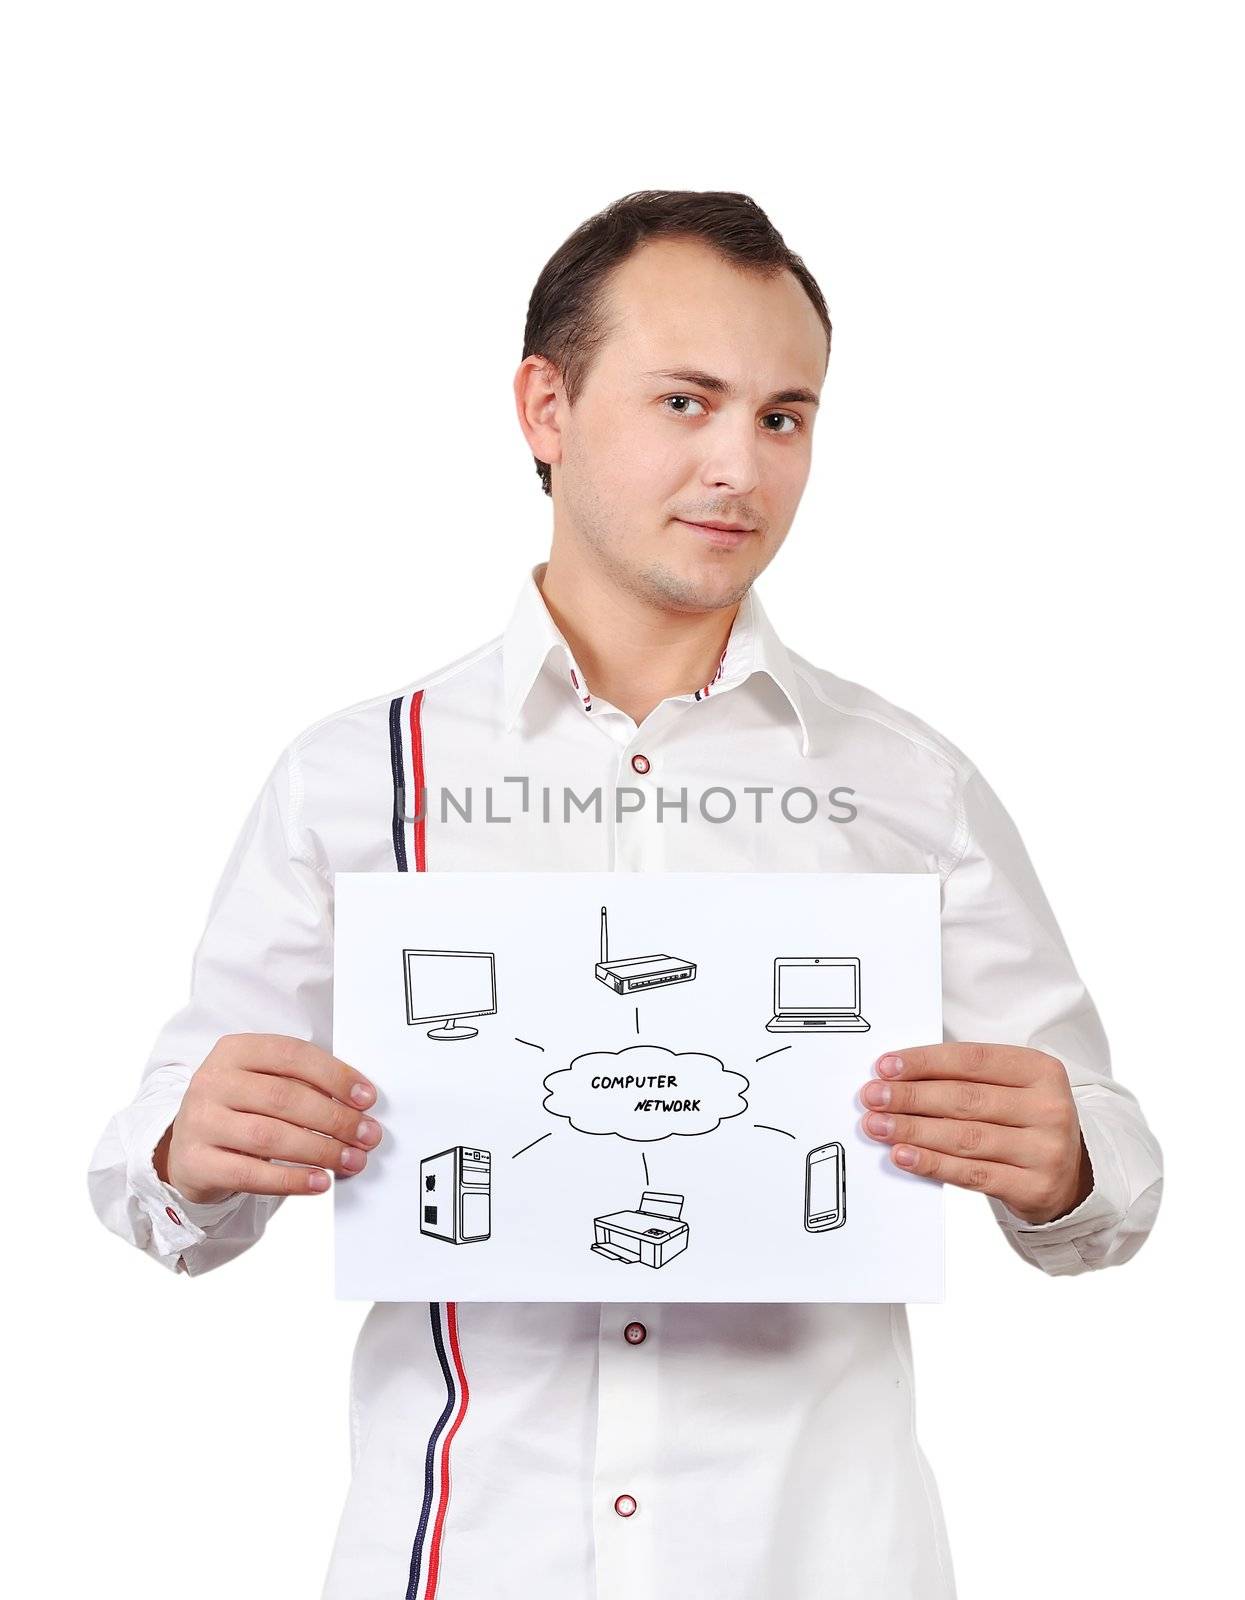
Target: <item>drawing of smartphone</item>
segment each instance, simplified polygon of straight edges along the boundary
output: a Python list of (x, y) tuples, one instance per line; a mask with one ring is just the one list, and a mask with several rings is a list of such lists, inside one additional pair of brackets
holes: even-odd
[(845, 1157), (842, 1143), (834, 1141), (812, 1149), (806, 1158), (804, 1227), (809, 1231), (820, 1232), (841, 1227), (846, 1219)]

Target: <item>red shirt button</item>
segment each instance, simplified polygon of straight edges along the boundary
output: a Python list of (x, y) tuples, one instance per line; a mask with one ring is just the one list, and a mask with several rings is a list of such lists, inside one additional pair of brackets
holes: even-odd
[(182, 1226), (182, 1220), (175, 1210), (170, 1206), (166, 1206), (166, 1214), (177, 1226)]
[(627, 1342), (634, 1345), (642, 1344), (647, 1336), (647, 1328), (640, 1322), (634, 1321), (627, 1324), (624, 1330), (624, 1337)]
[(620, 1517), (628, 1518), (635, 1514), (638, 1508), (635, 1498), (627, 1493), (617, 1497), (614, 1503), (614, 1509)]
[(634, 770), (640, 774), (645, 774), (649, 772), (651, 764), (648, 758), (642, 754), (635, 754), (631, 759), (631, 764)]

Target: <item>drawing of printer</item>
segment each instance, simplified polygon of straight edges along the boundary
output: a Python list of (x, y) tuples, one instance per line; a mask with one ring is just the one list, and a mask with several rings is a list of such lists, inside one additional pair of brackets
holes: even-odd
[(644, 1190), (638, 1209), (608, 1214), (594, 1218), (595, 1241), (590, 1249), (608, 1258), (625, 1263), (639, 1262), (658, 1269), (687, 1248), (689, 1232), (687, 1224), (681, 1220), (684, 1196)]

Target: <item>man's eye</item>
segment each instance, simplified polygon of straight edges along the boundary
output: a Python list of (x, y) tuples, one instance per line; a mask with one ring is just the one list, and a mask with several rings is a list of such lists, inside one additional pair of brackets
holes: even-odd
[[(798, 434), (803, 425), (803, 419), (793, 415), (788, 411), (766, 411), (765, 422), (777, 417), (780, 422), (791, 422), (791, 427), (767, 427), (766, 434)], [(686, 406), (697, 405), (704, 409), (704, 400), (698, 400), (695, 395), (667, 395), (661, 404), (675, 406), (675, 416), (693, 416)]]

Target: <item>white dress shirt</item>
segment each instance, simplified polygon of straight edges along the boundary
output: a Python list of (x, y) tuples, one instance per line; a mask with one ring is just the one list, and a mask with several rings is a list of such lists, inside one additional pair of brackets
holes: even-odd
[[(330, 1050), (334, 872), (441, 870), (936, 872), (941, 876), (945, 1038), (1034, 1046), (1059, 1058), (1072, 1083), (1095, 1181), (1091, 1195), (1060, 1220), (1031, 1226), (988, 1199), (1006, 1240), (1026, 1260), (1050, 1274), (1073, 1274), (1127, 1260), (1146, 1238), (1159, 1204), (1162, 1156), (1134, 1098), (1111, 1077), (1106, 1038), (1014, 826), (986, 781), (959, 750), (912, 715), (786, 650), (752, 593), (742, 603), (714, 678), (699, 691), (667, 697), (640, 723), (591, 693), (539, 594), (539, 567), (527, 576), (505, 634), (422, 681), (334, 714), (303, 732), (278, 757), (226, 865), (194, 960), (191, 998), (161, 1029), (134, 1100), (110, 1121), (90, 1162), (92, 1203), (107, 1226), (172, 1269), (197, 1276), (254, 1244), (281, 1201), (252, 1195), (196, 1206), (157, 1179), (151, 1157), (194, 1071), (221, 1035), (245, 1031), (297, 1035)], [(916, 1437), (906, 1308), (893, 1304), (379, 1304), (365, 1318), (351, 1374), (352, 1476), (323, 1600), (778, 1600), (946, 1600), (955, 1590), (938, 1492)]]

